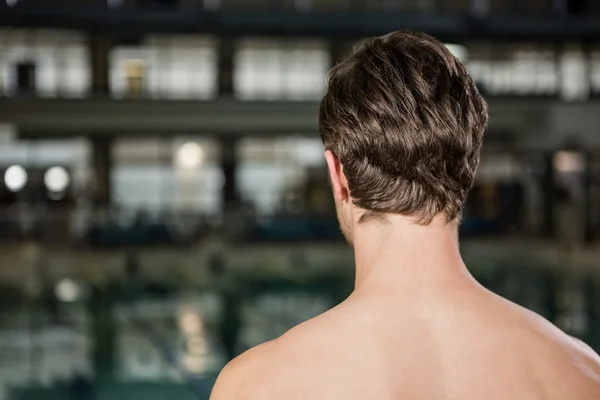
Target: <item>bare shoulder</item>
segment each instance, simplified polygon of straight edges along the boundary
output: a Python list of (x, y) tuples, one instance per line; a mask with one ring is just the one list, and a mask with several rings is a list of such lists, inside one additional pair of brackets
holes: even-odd
[(268, 399), (265, 393), (264, 382), (263, 376), (268, 368), (270, 360), (274, 357), (276, 344), (275, 342), (268, 342), (249, 350), (228, 363), (223, 369), (219, 375), (215, 384), (210, 398), (211, 400), (250, 399), (259, 398)]
[(593, 379), (600, 385), (600, 356), (586, 343), (579, 339), (570, 337), (571, 345), (571, 351), (583, 368), (583, 372), (590, 376)]
[(530, 312), (536, 319), (535, 323), (550, 341), (554, 343), (576, 359), (584, 361), (600, 373), (600, 357), (590, 346), (580, 339), (570, 336), (546, 319), (532, 312)]
[(330, 347), (324, 344), (328, 341), (323, 338), (328, 318), (320, 316), (295, 327), (281, 337), (253, 348), (244, 353), (229, 363), (220, 374), (211, 395), (211, 400), (250, 400), (257, 399), (264, 400), (285, 398), (305, 398), (306, 382), (311, 380), (316, 365), (321, 366), (328, 358), (326, 354)]
[(559, 370), (559, 378), (564, 382), (570, 385), (570, 398), (583, 400), (600, 398), (600, 358), (596, 352), (589, 346), (581, 340), (567, 336), (564, 348), (568, 356), (569, 363), (564, 363)]
[(572, 378), (582, 384), (593, 390), (596, 395), (600, 395), (600, 357), (591, 347), (581, 340), (568, 335), (550, 322), (534, 313), (533, 322), (537, 327), (542, 336), (537, 336), (537, 340), (542, 347), (540, 348), (541, 354), (547, 355), (544, 359), (545, 362), (555, 361), (557, 370), (564, 379)]

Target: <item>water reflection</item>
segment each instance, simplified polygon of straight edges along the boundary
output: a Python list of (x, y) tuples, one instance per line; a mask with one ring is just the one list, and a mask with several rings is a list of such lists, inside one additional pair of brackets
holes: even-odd
[(193, 299), (188, 297), (163, 300), (137, 300), (129, 304), (118, 306), (117, 311), (119, 317), (117, 324), (119, 343), (118, 349), (120, 378), (124, 380), (178, 381), (185, 380), (189, 375), (200, 376), (219, 370), (224, 363), (224, 356), (218, 345), (218, 340), (211, 326), (215, 326), (214, 313), (210, 312), (215, 300), (211, 293)]
[[(216, 267), (204, 286), (189, 290), (178, 288), (148, 290), (140, 283), (134, 292), (131, 285), (122, 285), (101, 290), (92, 288), (87, 295), (58, 302), (58, 320), (48, 302), (26, 299), (14, 312), (4, 312), (0, 321), (0, 400), (11, 394), (14, 398), (42, 400), (54, 398), (130, 400), (175, 397), (179, 399), (206, 398), (217, 374), (227, 361), (248, 348), (277, 337), (293, 326), (330, 308), (348, 293), (351, 283), (349, 277), (312, 278), (308, 280), (260, 279), (234, 277), (221, 268)], [(559, 323), (564, 322), (563, 327), (594, 345), (598, 325), (593, 300), (598, 293), (594, 279), (587, 279), (586, 291), (566, 291), (556, 290), (561, 278), (549, 269), (505, 265), (479, 274), (479, 280), (493, 290)], [(81, 286), (81, 293), (88, 292)]]
[(82, 307), (73, 307), (65, 311), (65, 322), (57, 322), (51, 313), (45, 312), (39, 309), (29, 310), (21, 310), (18, 314), (8, 315), (2, 315), (0, 327), (0, 392), (7, 392), (10, 387), (28, 386), (47, 387), (77, 379), (87, 379), (92, 377), (92, 367), (89, 356), (91, 345), (90, 337), (87, 333), (88, 319)]

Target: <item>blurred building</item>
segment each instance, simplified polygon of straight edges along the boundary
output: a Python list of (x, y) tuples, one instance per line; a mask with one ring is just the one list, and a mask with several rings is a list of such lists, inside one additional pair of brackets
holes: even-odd
[[(2, 209), (25, 208), (31, 221), (16, 230), (22, 231), (39, 219), (68, 218), (69, 232), (81, 236), (91, 222), (118, 216), (118, 220), (130, 220), (142, 213), (150, 220), (186, 212), (223, 224), (224, 210), (250, 206), (259, 215), (312, 211), (311, 195), (289, 201), (289, 186), (303, 186), (314, 168), (323, 166), (316, 117), (329, 67), (365, 37), (404, 28), (425, 30), (447, 41), (449, 48), (463, 60), (489, 100), (491, 117), (479, 180), (467, 214), (465, 230), (474, 232), (515, 230), (540, 235), (556, 235), (556, 190), (566, 185), (585, 225), (583, 234), (589, 241), (598, 232), (600, 217), (593, 205), (599, 201), (597, 149), (600, 145), (594, 122), (600, 90), (600, 49), (595, 42), (600, 34), (600, 8), (588, 0), (540, 0), (516, 3), (506, 0), (428, 0), (162, 1), (57, 1), (51, 5), (35, 0), (7, 0), (0, 3), (0, 122), (2, 165), (5, 180)], [(65, 170), (68, 180), (63, 194), (44, 189), (42, 174), (54, 166)], [(15, 218), (19, 213), (5, 211), (4, 219)]]

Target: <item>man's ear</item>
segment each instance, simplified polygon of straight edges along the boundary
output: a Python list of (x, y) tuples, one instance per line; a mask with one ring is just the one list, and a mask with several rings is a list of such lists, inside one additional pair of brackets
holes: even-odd
[(339, 201), (345, 201), (349, 198), (349, 194), (348, 183), (343, 171), (343, 167), (339, 159), (328, 149), (325, 153), (325, 158), (327, 163), (331, 185), (332, 187), (334, 198)]

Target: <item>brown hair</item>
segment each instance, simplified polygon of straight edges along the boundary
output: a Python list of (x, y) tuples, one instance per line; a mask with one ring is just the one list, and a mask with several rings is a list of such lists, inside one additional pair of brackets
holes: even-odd
[(349, 184), (350, 193), (356, 205), (368, 211), (367, 215), (393, 213), (417, 217), (418, 223), (427, 224), (437, 215), (443, 212), (448, 222), (461, 217), (464, 202), (474, 180), (487, 119), (487, 106), (465, 68), (440, 41), (423, 33), (398, 31), (369, 40), (332, 69), (328, 77), (328, 89), (321, 103), (319, 121), (321, 136), (326, 149), (331, 150), (340, 160)]

